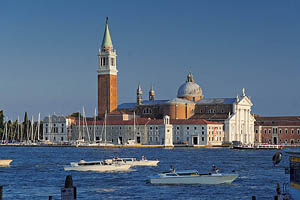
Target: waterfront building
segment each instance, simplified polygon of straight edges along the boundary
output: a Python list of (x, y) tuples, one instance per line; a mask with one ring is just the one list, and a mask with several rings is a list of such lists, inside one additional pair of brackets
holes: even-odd
[(132, 141), (137, 144), (161, 145), (172, 146), (175, 144), (198, 145), (221, 145), (224, 141), (225, 136), (222, 123), (208, 121), (201, 119), (192, 119), (188, 120), (176, 119), (171, 120), (169, 116), (164, 116), (164, 119), (138, 118), (131, 118), (128, 120), (111, 120), (105, 121), (101, 120), (93, 121), (91, 120), (86, 123), (81, 122), (79, 127), (79, 122), (76, 122), (72, 129), (72, 140), (74, 141), (80, 139), (89, 142), (104, 142), (122, 145), (128, 144)]
[(52, 143), (63, 143), (69, 141), (70, 141), (71, 135), (71, 125), (74, 120), (74, 118), (61, 116), (52, 115), (52, 116), (45, 117), (43, 121), (43, 141), (46, 141)]
[(256, 117), (255, 130), (255, 142), (257, 143), (261, 143), (289, 145), (300, 145), (300, 116), (268, 116), (262, 117), (258, 116)]

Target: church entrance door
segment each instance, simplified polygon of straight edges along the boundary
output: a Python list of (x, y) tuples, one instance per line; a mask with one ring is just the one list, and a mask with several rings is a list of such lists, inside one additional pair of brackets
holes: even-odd
[(196, 145), (198, 144), (198, 137), (196, 136), (197, 137), (193, 137), (193, 144)]
[(275, 144), (276, 146), (277, 142), (277, 137), (274, 137), (273, 140), (273, 144)]
[(141, 140), (139, 136), (137, 138), (137, 143), (140, 144), (141, 142)]

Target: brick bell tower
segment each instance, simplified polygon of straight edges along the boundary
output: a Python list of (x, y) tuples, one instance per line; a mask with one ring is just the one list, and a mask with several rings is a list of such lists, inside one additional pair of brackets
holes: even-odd
[(98, 75), (98, 117), (103, 118), (106, 112), (109, 113), (117, 109), (117, 73), (118, 71), (116, 67), (116, 51), (113, 47), (108, 25), (108, 17), (106, 17), (106, 23), (104, 35), (102, 42), (101, 48), (99, 49), (98, 58), (98, 71), (97, 69)]

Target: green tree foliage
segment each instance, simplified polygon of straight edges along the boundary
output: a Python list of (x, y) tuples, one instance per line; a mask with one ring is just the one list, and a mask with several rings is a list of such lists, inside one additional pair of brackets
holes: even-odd
[(4, 130), (4, 114), (3, 110), (0, 110), (0, 135), (2, 135)]
[(80, 112), (74, 112), (76, 113), (72, 113), (71, 116), (77, 118), (80, 116), (81, 118), (82, 116)]
[(25, 113), (23, 125), (23, 131), (22, 140), (24, 140), (29, 139), (27, 138), (29, 133), (28, 134), (29, 130), (29, 124), (28, 115), (26, 111)]

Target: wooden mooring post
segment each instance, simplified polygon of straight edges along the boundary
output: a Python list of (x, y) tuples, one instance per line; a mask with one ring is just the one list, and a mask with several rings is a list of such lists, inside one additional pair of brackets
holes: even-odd
[(66, 177), (65, 184), (64, 188), (62, 188), (61, 193), (61, 199), (64, 200), (76, 200), (76, 187), (73, 187), (73, 182), (72, 177), (73, 176), (69, 175)]
[(2, 193), (3, 189), (3, 186), (0, 186), (0, 200), (2, 200), (2, 199), (3, 191)]

